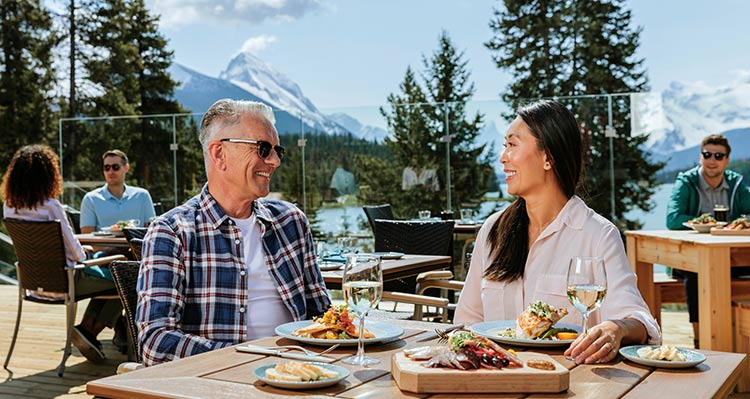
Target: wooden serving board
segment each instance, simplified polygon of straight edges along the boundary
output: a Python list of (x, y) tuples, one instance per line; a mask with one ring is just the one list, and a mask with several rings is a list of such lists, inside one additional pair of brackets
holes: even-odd
[(741, 236), (750, 236), (750, 229), (743, 229), (737, 230), (731, 229), (717, 228), (713, 228), (710, 230), (710, 234), (715, 235)]
[(402, 351), (393, 355), (391, 371), (394, 379), (401, 390), (416, 393), (533, 393), (542, 392), (559, 392), (569, 389), (569, 370), (548, 355), (534, 352), (518, 352), (517, 355), (525, 362), (531, 359), (541, 359), (549, 361), (555, 365), (556, 369), (547, 371), (528, 367), (518, 368), (463, 370), (448, 368), (428, 368), (420, 365), (426, 361), (417, 361), (407, 358)]

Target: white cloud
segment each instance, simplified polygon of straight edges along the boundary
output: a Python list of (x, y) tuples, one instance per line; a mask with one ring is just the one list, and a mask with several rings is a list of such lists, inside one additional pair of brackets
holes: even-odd
[(248, 53), (256, 55), (278, 39), (274, 36), (270, 35), (264, 35), (259, 36), (251, 37), (246, 40), (242, 46), (240, 52), (243, 53)]
[(324, 0), (148, 0), (148, 4), (153, 12), (161, 16), (161, 26), (173, 28), (207, 20), (223, 22), (239, 22), (255, 24), (259, 24), (266, 20), (275, 21), (286, 21), (298, 19), (309, 13), (322, 9)]

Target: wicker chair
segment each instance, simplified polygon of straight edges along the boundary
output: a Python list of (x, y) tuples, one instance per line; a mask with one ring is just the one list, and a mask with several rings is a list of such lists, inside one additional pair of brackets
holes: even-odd
[[(10, 219), (3, 219), (11, 238), (17, 258), (16, 266), (19, 290), (17, 316), (12, 341), (4, 365), (5, 369), (12, 375), (8, 367), (13, 351), (18, 333), (24, 300), (46, 304), (64, 304), (66, 308), (66, 341), (62, 359), (58, 369), (58, 375), (63, 376), (66, 361), (71, 352), (71, 340), (78, 301), (93, 297), (116, 297), (116, 290), (99, 292), (83, 296), (75, 294), (75, 273), (80, 269), (91, 266), (108, 264), (115, 260), (124, 260), (125, 256), (117, 255), (84, 261), (72, 267), (68, 267), (60, 221), (34, 221)], [(30, 295), (31, 291), (65, 295), (61, 298), (46, 298)]]
[(366, 215), (372, 231), (374, 234), (375, 228), (375, 220), (378, 219), (390, 220), (394, 220), (394, 217), (391, 205), (389, 204), (383, 204), (385, 205), (373, 206), (363, 206), (363, 209)]
[[(375, 251), (382, 252), (393, 251), (421, 255), (439, 255), (452, 256), (453, 246), (453, 221), (400, 221), (375, 219)], [(455, 304), (450, 303), (451, 296), (448, 292), (459, 290), (463, 287), (462, 282), (451, 280), (454, 274), (450, 271), (425, 272), (413, 277), (385, 283), (383, 298), (397, 302), (415, 304), (414, 319), (419, 321), (423, 316), (423, 306), (434, 306), (443, 310), (438, 315), (444, 322), (448, 321), (450, 311), (455, 309)], [(431, 288), (439, 288), (442, 295), (438, 298), (424, 295), (426, 290)]]
[(140, 266), (140, 262), (136, 261), (116, 261), (111, 264), (110, 267), (118, 294), (123, 305), (127, 321), (128, 339), (128, 360), (133, 362), (142, 363), (142, 357), (138, 346), (137, 333), (137, 328), (135, 322), (135, 315), (137, 300), (137, 294), (136, 285)]
[(123, 232), (129, 244), (131, 251), (133, 260), (140, 261), (141, 259), (141, 252), (143, 240), (148, 229), (144, 227), (131, 227), (127, 228), (123, 228)]
[(129, 246), (134, 260), (136, 261), (140, 261), (142, 252), (143, 240), (138, 238), (134, 238), (129, 240)]

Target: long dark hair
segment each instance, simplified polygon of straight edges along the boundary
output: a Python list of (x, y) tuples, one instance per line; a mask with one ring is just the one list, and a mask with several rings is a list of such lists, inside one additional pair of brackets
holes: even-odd
[[(568, 108), (558, 102), (541, 100), (519, 108), (516, 113), (528, 126), (533, 136), (537, 139), (538, 149), (546, 153), (556, 177), (566, 197), (572, 198), (580, 181), (582, 165), (582, 140), (580, 130), (573, 114)], [(528, 254), (528, 233), (529, 221), (524, 198), (518, 197), (499, 217), (490, 230), (487, 241), (488, 246), (492, 249), (491, 256), (494, 256), (491, 265), (484, 271), (484, 277), (490, 280), (511, 282), (523, 277)]]
[(58, 197), (62, 192), (62, 180), (59, 169), (59, 158), (51, 148), (45, 145), (36, 144), (22, 147), (14, 155), (4, 176), (1, 191), (5, 202), (9, 207), (19, 209), (33, 209), (42, 204), (48, 199)]

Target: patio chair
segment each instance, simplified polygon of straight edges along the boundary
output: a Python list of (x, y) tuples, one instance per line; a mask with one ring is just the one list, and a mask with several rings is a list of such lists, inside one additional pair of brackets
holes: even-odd
[(124, 309), (127, 322), (128, 342), (128, 360), (132, 362), (142, 363), (142, 357), (138, 346), (137, 333), (137, 328), (135, 322), (135, 315), (137, 300), (137, 294), (136, 285), (140, 266), (140, 262), (136, 261), (116, 261), (111, 264), (110, 268), (116, 288)]
[[(123, 255), (108, 256), (81, 262), (72, 267), (68, 267), (60, 221), (35, 221), (11, 219), (5, 218), (4, 222), (13, 242), (13, 246), (18, 260), (16, 264), (19, 291), (18, 298), (17, 316), (11, 344), (3, 367), (13, 376), (8, 367), (14, 348), (19, 329), (23, 300), (46, 304), (64, 304), (66, 308), (66, 341), (61, 362), (58, 368), (58, 375), (62, 377), (67, 359), (71, 352), (71, 340), (78, 301), (89, 298), (116, 298), (116, 290), (99, 292), (86, 295), (76, 295), (74, 277), (76, 272), (90, 266), (108, 264), (115, 260), (126, 260)], [(34, 295), (39, 293), (52, 294), (62, 294), (62, 297)]]
[(374, 235), (375, 227), (375, 220), (377, 219), (394, 220), (394, 217), (391, 205), (389, 204), (383, 204), (385, 205), (371, 206), (362, 206), (367, 218)]
[(128, 241), (131, 252), (134, 260), (136, 261), (140, 261), (142, 256), (142, 252), (143, 240), (138, 238), (134, 238)]
[[(453, 248), (453, 221), (403, 221), (375, 219), (375, 252), (400, 252), (419, 255), (439, 255), (452, 256)], [(439, 283), (437, 281), (451, 281), (453, 275), (452, 271), (440, 271), (423, 273), (415, 276), (384, 283), (384, 299), (415, 304), (414, 319), (421, 319), (423, 315), (422, 306), (435, 306), (444, 310), (440, 314), (441, 319), (447, 322), (449, 317), (449, 310), (454, 309), (454, 305), (441, 300), (435, 301), (436, 298), (424, 295), (427, 289), (438, 287), (441, 291), (441, 299), (451, 300), (453, 296), (448, 293), (460, 289), (459, 284)], [(409, 296), (398, 295), (403, 293), (410, 294)], [(421, 303), (414, 303), (420, 299)]]
[(148, 229), (144, 227), (131, 227), (127, 228), (123, 228), (123, 232), (128, 242), (132, 255), (132, 259), (137, 261), (141, 261), (141, 254), (143, 239)]

